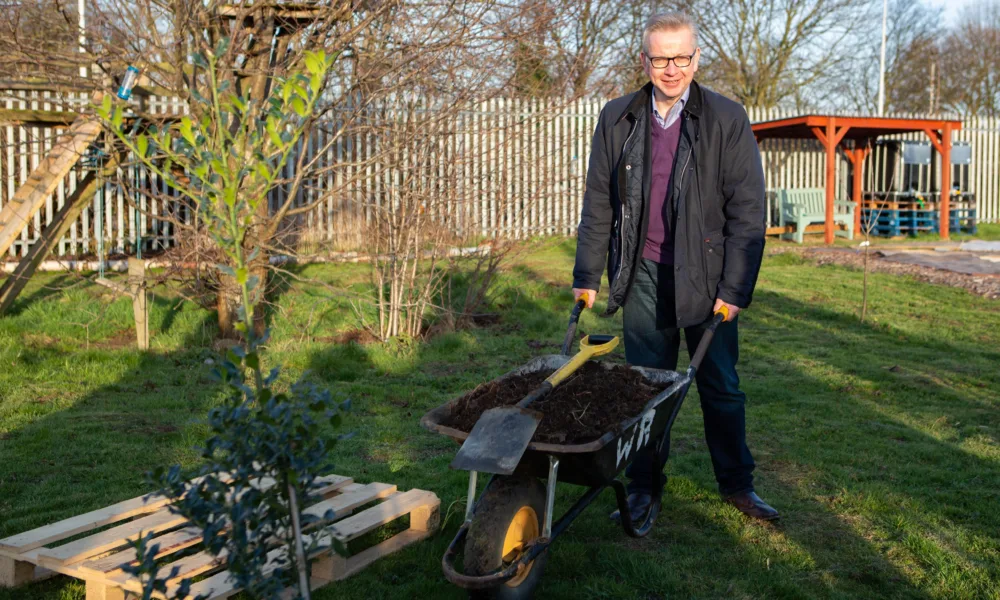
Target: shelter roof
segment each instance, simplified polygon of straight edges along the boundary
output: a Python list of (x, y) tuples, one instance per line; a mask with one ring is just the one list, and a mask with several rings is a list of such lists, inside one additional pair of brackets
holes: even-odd
[(950, 124), (952, 131), (960, 131), (962, 124), (961, 120), (941, 119), (924, 119), (873, 117), (860, 117), (809, 114), (799, 116), (755, 123), (751, 125), (757, 140), (770, 139), (816, 139), (815, 129), (824, 132), (832, 119), (835, 128), (849, 127), (841, 139), (864, 140), (885, 135), (932, 130), (939, 131), (943, 129), (946, 123)]

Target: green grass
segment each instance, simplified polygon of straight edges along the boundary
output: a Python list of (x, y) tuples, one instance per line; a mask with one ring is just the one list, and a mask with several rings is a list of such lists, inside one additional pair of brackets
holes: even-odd
[[(607, 519), (614, 500), (606, 491), (554, 545), (539, 598), (1000, 598), (1000, 304), (957, 290), (884, 274), (872, 275), (869, 323), (858, 323), (862, 279), (858, 272), (834, 266), (818, 267), (794, 254), (767, 257), (752, 308), (742, 315), (741, 377), (748, 399), (748, 438), (757, 462), (757, 491), (784, 514), (778, 527), (750, 522), (718, 500), (695, 391), (688, 397), (675, 426), (664, 512), (649, 539), (629, 539)], [(142, 473), (156, 466), (175, 463), (194, 465), (205, 430), (202, 419), (221, 393), (207, 380), (214, 316), (159, 287), (151, 319), (152, 352), (133, 351), (129, 301), (109, 296), (106, 289), (67, 275), (43, 275), (36, 278), (8, 317), (0, 318), (0, 538), (147, 492)], [(540, 354), (557, 350), (571, 302), (569, 288), (573, 241), (535, 242), (506, 277), (497, 305), (502, 322), (490, 327), (444, 335), (421, 344), (338, 345), (331, 340), (357, 323), (348, 297), (331, 294), (328, 287), (295, 283), (278, 297), (269, 357), (353, 400), (354, 408), (345, 425), (357, 435), (337, 448), (336, 471), (362, 482), (381, 481), (435, 491), (442, 499), (442, 532), (316, 594), (316, 598), (463, 598), (441, 577), (440, 559), (461, 518), (466, 477), (448, 469), (455, 444), (421, 430), (417, 421), (425, 411)], [(307, 266), (296, 273), (339, 289), (364, 290), (365, 265)], [(61, 577), (14, 591), (0, 591), (1, 600), (84, 598), (83, 585)], [(621, 317), (605, 320), (588, 311), (580, 322), (583, 332), (620, 332)], [(564, 511), (582, 489), (561, 485), (557, 507)], [(527, 342), (552, 343), (540, 351)]]

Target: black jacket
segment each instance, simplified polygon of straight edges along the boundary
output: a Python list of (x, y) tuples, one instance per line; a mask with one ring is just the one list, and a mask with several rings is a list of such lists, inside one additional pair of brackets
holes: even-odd
[[(742, 308), (750, 304), (762, 259), (765, 230), (765, 188), (760, 156), (746, 111), (740, 105), (693, 82), (682, 115), (682, 126), (670, 193), (676, 220), (671, 232), (674, 245), (676, 314), (679, 328), (693, 325), (708, 319), (716, 297)], [(573, 287), (598, 290), (606, 261), (610, 289), (606, 317), (625, 304), (645, 241), (649, 218), (651, 82), (635, 93), (607, 102), (601, 112), (593, 138), (578, 238)]]

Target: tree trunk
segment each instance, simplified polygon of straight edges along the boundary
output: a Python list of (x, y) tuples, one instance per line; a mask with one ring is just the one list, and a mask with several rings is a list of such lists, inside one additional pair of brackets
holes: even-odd
[(217, 305), (219, 332), (219, 337), (226, 339), (239, 339), (235, 326), (239, 319), (239, 307), (241, 303), (241, 291), (234, 278), (220, 273), (220, 283), (217, 293)]

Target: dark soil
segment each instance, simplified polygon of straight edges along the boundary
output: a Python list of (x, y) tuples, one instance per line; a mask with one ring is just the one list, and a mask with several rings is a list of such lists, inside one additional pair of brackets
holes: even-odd
[[(606, 432), (617, 431), (623, 422), (638, 415), (647, 402), (666, 387), (652, 386), (636, 371), (620, 365), (609, 370), (594, 362), (588, 362), (541, 400), (533, 403), (528, 407), (543, 413), (543, 417), (532, 440), (540, 443), (571, 444), (585, 443), (598, 439)], [(484, 411), (500, 406), (516, 404), (545, 380), (553, 371), (547, 370), (525, 376), (513, 376), (501, 382), (493, 381), (481, 385), (464, 396), (456, 404), (456, 410), (444, 425), (466, 432), (470, 431)]]

